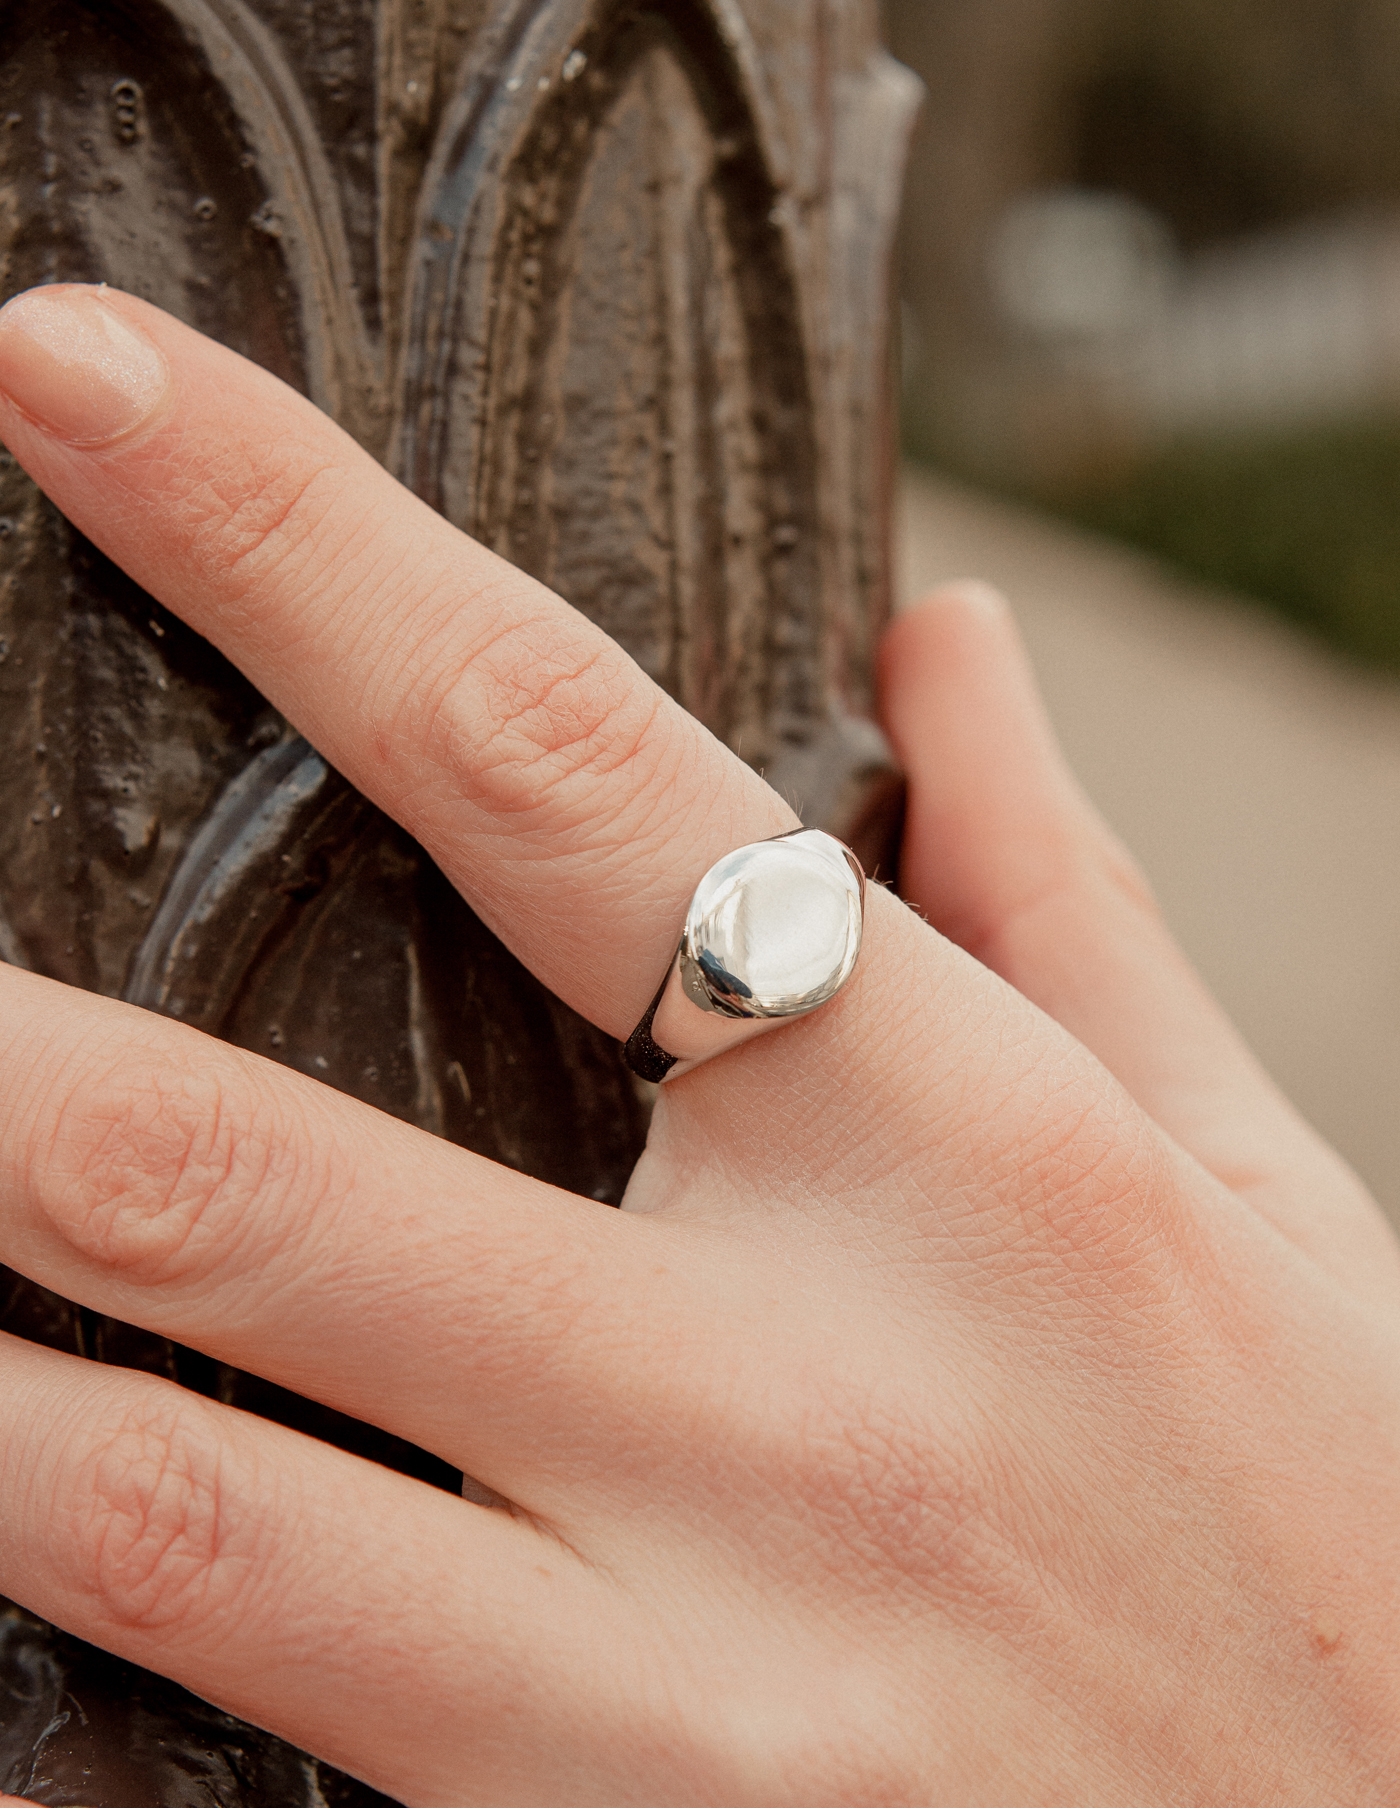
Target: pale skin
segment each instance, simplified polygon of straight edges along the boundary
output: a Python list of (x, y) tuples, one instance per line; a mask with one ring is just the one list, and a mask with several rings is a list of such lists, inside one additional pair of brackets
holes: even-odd
[[(1400, 1782), (1400, 1255), (1364, 1188), (1274, 1091), (1174, 946), (1133, 866), (1078, 790), (1051, 741), (1006, 606), (978, 585), (952, 585), (895, 623), (882, 649), (882, 713), (911, 778), (904, 903), (875, 887), (857, 974), (831, 1007), (668, 1084), (622, 1213), (551, 1190), (170, 1021), (0, 967), (0, 1259), (71, 1298), (194, 1345), (415, 1441), (489, 1484), (510, 1507), (467, 1503), (167, 1385), (7, 1339), (0, 1348), (0, 1592), (423, 1808), (1103, 1808), (1394, 1804)], [(78, 528), (236, 662), (334, 764), (421, 840), (482, 916), (559, 995), (621, 1037), (649, 1001), (696, 879), (722, 851), (794, 826), (790, 809), (562, 601), (449, 527), (279, 382), (132, 297), (69, 287), (31, 292), (0, 312), (0, 437)]]

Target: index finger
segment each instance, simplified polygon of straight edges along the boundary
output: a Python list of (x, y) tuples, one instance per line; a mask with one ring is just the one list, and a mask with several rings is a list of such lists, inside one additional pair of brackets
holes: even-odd
[[(672, 958), (695, 884), (723, 852), (797, 826), (789, 807), (580, 614), (417, 502), (315, 407), (269, 375), (134, 298), (68, 285), (18, 296), (0, 315), (0, 434), (58, 505), (130, 575), (220, 646), (344, 774), (415, 834), (486, 921), (556, 994), (620, 1037), (635, 1027)], [(876, 887), (867, 901), (865, 952), (849, 986), (813, 1020), (729, 1054), (662, 1113), (628, 1203), (675, 1207), (683, 1189), (703, 1212), (754, 1193), (838, 1218), (857, 1195), (904, 1234), (911, 1215), (940, 1220), (958, 1176), (973, 1172), (979, 1209), (1004, 1197), (1011, 1236), (1021, 1235), (1018, 1200), (1039, 1197), (1041, 1169), (1069, 1165), (1088, 1178), (1056, 1194), (1060, 1236), (1073, 1193), (1095, 1240), (1137, 1184), (1122, 1177), (1142, 1157), (1143, 1124), (1127, 1121), (1087, 1055)], [(1148, 1216), (1134, 1205), (1134, 1237)]]
[(729, 848), (797, 827), (794, 812), (573, 607), (453, 527), (405, 490), (323, 413), (271, 375), (133, 296), (62, 284), (15, 297), (0, 313), (0, 430), (7, 445), (74, 524), (147, 590), (216, 643), (343, 774), (415, 834), (486, 922), (559, 996), (619, 1037), (634, 1028), (673, 952), (686, 903), (700, 874)]

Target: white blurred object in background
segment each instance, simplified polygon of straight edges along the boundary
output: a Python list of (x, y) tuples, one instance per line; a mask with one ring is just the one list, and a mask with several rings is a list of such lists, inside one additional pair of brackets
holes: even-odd
[(1178, 255), (1167, 223), (1142, 204), (1123, 194), (1064, 188), (1025, 193), (1012, 202), (990, 233), (989, 276), (998, 317), (1014, 343), (1032, 407), (1036, 364), (1064, 396), (1077, 419), (1101, 417), (1117, 436), (1143, 449), (1184, 433), (1216, 434), (1276, 430), (1368, 416), (1400, 407), (1400, 222), (1385, 214), (1360, 214), (1299, 224)]
[(1143, 333), (1162, 315), (1178, 282), (1179, 260), (1169, 227), (1151, 209), (1123, 194), (1071, 188), (1056, 188), (1022, 194), (1007, 209), (993, 231), (989, 258), (992, 289), (1003, 320), (1015, 333), (1052, 351), (1094, 348)]

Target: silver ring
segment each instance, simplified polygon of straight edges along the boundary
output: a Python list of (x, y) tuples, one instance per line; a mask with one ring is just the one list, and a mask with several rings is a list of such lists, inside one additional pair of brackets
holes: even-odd
[(634, 1074), (653, 1083), (676, 1078), (715, 1055), (828, 1003), (849, 979), (861, 947), (865, 878), (856, 856), (843, 843), (820, 830), (799, 830), (733, 850), (708, 869), (692, 897), (677, 952), (651, 1005), (625, 1045), (625, 1057)]

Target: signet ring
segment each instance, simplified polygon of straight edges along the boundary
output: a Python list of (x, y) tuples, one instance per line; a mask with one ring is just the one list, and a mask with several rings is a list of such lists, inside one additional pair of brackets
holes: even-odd
[(691, 900), (676, 953), (652, 1003), (625, 1045), (625, 1059), (635, 1075), (655, 1083), (677, 1078), (719, 1053), (821, 1007), (838, 993), (852, 974), (861, 947), (865, 880), (859, 861), (848, 847), (824, 831), (803, 829), (737, 848), (720, 859), (702, 877)]

